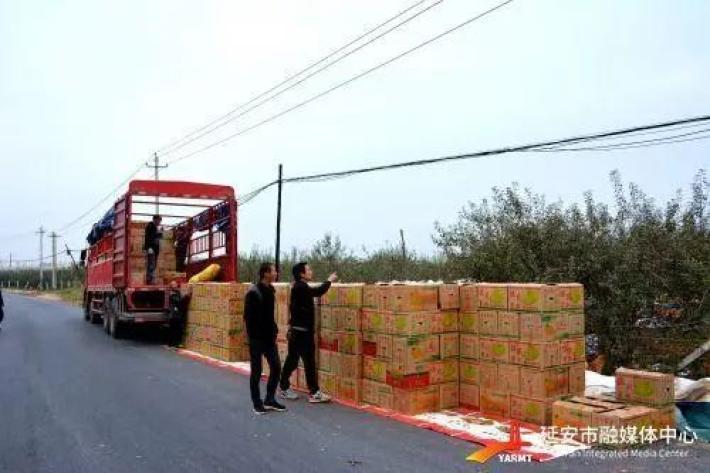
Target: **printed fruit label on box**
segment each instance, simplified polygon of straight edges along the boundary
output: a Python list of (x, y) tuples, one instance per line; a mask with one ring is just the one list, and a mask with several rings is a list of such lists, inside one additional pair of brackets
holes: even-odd
[(510, 359), (512, 363), (538, 367), (539, 368), (551, 367), (560, 364), (560, 351), (559, 342), (540, 343), (520, 342), (511, 342), (511, 354)]
[(585, 361), (585, 352), (586, 346), (584, 338), (577, 338), (560, 341), (560, 364), (569, 364), (577, 362)]
[(457, 332), (459, 324), (458, 315), (458, 311), (444, 311), (441, 313), (442, 319), (442, 326), (443, 332)]
[(361, 330), (361, 312), (359, 309), (347, 308), (342, 308), (340, 312), (339, 325), (340, 330), (357, 331)]
[(567, 336), (568, 330), (568, 316), (563, 313), (522, 313), (520, 316), (520, 339), (523, 341), (539, 342), (548, 341), (553, 341)]
[(511, 418), (538, 425), (549, 425), (552, 418), (552, 403), (540, 400), (532, 399), (514, 395), (511, 395), (510, 402), (511, 406), (511, 410), (510, 414)]
[(498, 313), (495, 311), (486, 310), (479, 312), (479, 333), (482, 335), (495, 336), (498, 332), (498, 328), (497, 324), (498, 320)]
[(520, 394), (524, 396), (539, 399), (549, 399), (568, 394), (569, 386), (569, 373), (567, 367), (556, 367), (542, 370), (527, 368), (522, 368), (520, 372), (521, 383), (520, 390)]
[(580, 284), (557, 284), (558, 292), (558, 298), (562, 309), (584, 309), (584, 287)]
[(459, 317), (460, 323), (460, 332), (468, 333), (479, 334), (479, 318), (477, 313), (473, 312), (462, 312)]
[(475, 359), (479, 359), (479, 338), (477, 335), (462, 333), (460, 336), (460, 356), (463, 358)]
[(480, 348), (480, 359), (485, 360), (492, 361), (509, 362), (509, 342), (505, 340), (486, 338), (481, 337), (479, 340)]
[(404, 285), (400, 286), (389, 286), (391, 298), (390, 303), (392, 311), (410, 312), (436, 310), (438, 305), (438, 290), (436, 286), (430, 285)]
[(358, 355), (362, 353), (362, 341), (360, 332), (338, 332), (338, 351), (342, 353)]
[(539, 284), (513, 284), (508, 286), (508, 306), (511, 310), (532, 311), (556, 311), (560, 309), (560, 305), (558, 297), (559, 290), (556, 286)]
[(366, 378), (383, 383), (386, 382), (387, 376), (387, 362), (385, 361), (370, 357), (363, 357), (363, 376)]
[(516, 339), (520, 337), (520, 314), (515, 312), (501, 311), (498, 314), (498, 335), (504, 337)]
[(471, 384), (480, 385), (480, 375), (479, 362), (475, 362), (471, 361), (461, 360), (459, 364), (459, 370), (461, 382), (465, 382)]
[(500, 309), (506, 310), (508, 308), (507, 291), (507, 286), (504, 284), (494, 284), (482, 283), (477, 285), (477, 293), (479, 308)]
[(430, 319), (426, 313), (418, 312), (416, 313), (394, 313), (390, 314), (392, 319), (391, 328), (391, 333), (398, 335), (417, 335), (430, 333)]

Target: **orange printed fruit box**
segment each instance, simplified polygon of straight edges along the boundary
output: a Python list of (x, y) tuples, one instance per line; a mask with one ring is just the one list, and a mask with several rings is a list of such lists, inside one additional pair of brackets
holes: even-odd
[(461, 312), (459, 315), (459, 326), (460, 332), (464, 333), (479, 334), (479, 318), (478, 313), (474, 312)]
[(552, 407), (553, 401), (549, 401), (534, 399), (516, 395), (511, 395), (510, 400), (510, 414), (511, 418), (525, 422), (538, 425), (550, 425), (552, 418)]
[(460, 406), (471, 409), (478, 409), (480, 396), (479, 386), (462, 382), (459, 386), (459, 402)]
[(371, 357), (365, 356), (363, 359), (363, 376), (370, 380), (385, 383), (387, 379), (387, 368), (388, 364), (387, 361)]
[(380, 290), (380, 285), (365, 285), (363, 288), (363, 301), (362, 306), (368, 308), (377, 308), (379, 304)]
[(470, 384), (476, 385), (480, 385), (481, 381), (480, 370), (480, 363), (477, 361), (473, 361), (461, 359), (459, 363), (459, 371), (460, 381)]
[(521, 334), (520, 331), (520, 320), (521, 316), (519, 313), (506, 311), (499, 311), (497, 325), (498, 329), (497, 336), (514, 339), (519, 339)]
[(557, 427), (574, 427), (578, 429), (582, 429), (594, 426), (592, 421), (593, 415), (598, 414), (625, 407), (625, 404), (620, 402), (604, 401), (579, 396), (575, 396), (565, 400), (558, 400), (553, 403), (553, 417), (552, 424)]
[(490, 414), (506, 418), (510, 417), (510, 394), (489, 390), (481, 387), (480, 392), (480, 409), (483, 414)]
[(559, 342), (560, 346), (560, 364), (569, 364), (577, 362), (581, 362), (586, 360), (586, 345), (584, 336), (577, 338), (562, 340)]
[(490, 361), (497, 361), (506, 363), (509, 362), (509, 340), (481, 337), (480, 337), (479, 341), (480, 359)]
[(552, 285), (536, 284), (510, 284), (508, 287), (508, 308), (512, 310), (525, 311), (542, 311), (544, 312), (560, 310), (560, 305), (558, 297), (558, 288)]
[(337, 286), (337, 302), (339, 305), (357, 308), (363, 307), (363, 292), (364, 284), (341, 284)]
[[(328, 350), (319, 349), (319, 359), (318, 368), (323, 371), (330, 372), (331, 370), (331, 363), (332, 355), (331, 357), (332, 352)], [(285, 362), (285, 358), (281, 358), (284, 360)]]
[(432, 384), (437, 384), (453, 382), (458, 382), (459, 378), (459, 360), (454, 358), (432, 362), (429, 363), (429, 379)]
[(570, 337), (583, 336), (585, 333), (585, 318), (583, 313), (577, 312), (567, 312), (568, 322), (568, 334)]
[(336, 397), (343, 400), (359, 403), (361, 399), (361, 379), (351, 378), (339, 378), (337, 381), (337, 386)]
[(456, 382), (439, 384), (439, 403), (438, 410), (458, 408), (459, 404), (459, 384)]
[(533, 366), (539, 368), (545, 368), (555, 366), (560, 364), (560, 346), (559, 342), (540, 343), (524, 342), (518, 342), (510, 341), (510, 362), (514, 364)]
[(462, 312), (475, 312), (478, 308), (478, 297), (477, 288), (475, 284), (467, 284), (459, 286), (459, 307)]
[(318, 371), (318, 380), (319, 386), (322, 391), (335, 395), (337, 390), (337, 379), (334, 374), (322, 371)]
[(438, 386), (430, 386), (428, 387), (412, 391), (399, 389), (394, 389), (393, 397), (394, 399), (394, 410), (405, 414), (414, 415), (438, 410), (439, 402), (439, 391)]
[(334, 307), (325, 305), (321, 307), (320, 314), (320, 327), (325, 329), (336, 330), (338, 329), (337, 323), (337, 319), (334, 313)]
[(594, 413), (592, 416), (592, 425), (596, 427), (614, 427), (619, 428), (621, 427), (636, 426), (639, 430), (645, 426), (652, 426), (655, 412), (655, 409), (645, 406), (627, 406), (622, 408), (601, 413)]
[(388, 324), (391, 329), (390, 333), (394, 335), (419, 335), (432, 333), (431, 328), (431, 319), (430, 314), (423, 312), (417, 312), (401, 313), (397, 312), (395, 313), (389, 313), (385, 315), (391, 318), (391, 323)]
[(508, 310), (507, 284), (480, 283), (476, 285), (478, 302), (480, 308), (497, 309)]
[(493, 310), (483, 310), (478, 313), (479, 322), (478, 320), (479, 325), (478, 329), (480, 334), (484, 336), (493, 336), (495, 337), (498, 333), (498, 312)]
[(620, 400), (639, 403), (656, 406), (661, 406), (674, 403), (675, 399), (674, 383), (675, 379), (672, 374), (635, 370), (624, 368), (618, 368), (615, 373), (616, 389), (616, 397)]
[(459, 300), (460, 296), (459, 291), (459, 286), (456, 284), (443, 284), (438, 286), (438, 297), (439, 301), (438, 305), (441, 310), (445, 310), (458, 309), (460, 304)]
[(545, 342), (558, 340), (567, 337), (569, 329), (569, 316), (565, 313), (522, 313), (520, 316), (520, 338), (522, 341), (541, 342)]
[(341, 332), (337, 332), (338, 346), (338, 351), (341, 353), (356, 355), (362, 354), (362, 336), (361, 332), (339, 331)]
[(479, 353), (480, 341), (478, 335), (469, 334), (465, 333), (461, 333), (459, 337), (460, 339), (460, 356), (463, 358), (472, 359), (476, 360), (479, 359)]
[(496, 390), (503, 392), (514, 393), (520, 392), (521, 376), (521, 366), (503, 363), (498, 363), (497, 366), (498, 381)]
[[(362, 355), (352, 355), (339, 353), (337, 358), (339, 359), (339, 369), (337, 374), (345, 378), (362, 378)], [(333, 363), (333, 357), (331, 357), (331, 366)]]
[(358, 309), (347, 307), (342, 307), (338, 312), (338, 322), (337, 322), (339, 330), (357, 331), (361, 331), (361, 324), (362, 318), (360, 309)]
[(561, 309), (575, 309), (584, 310), (584, 289), (581, 284), (573, 283), (557, 284), (558, 298)]
[(420, 372), (424, 369), (422, 365), (429, 361), (432, 361), (439, 352), (439, 336), (419, 336), (417, 337), (393, 337), (392, 342), (393, 352), (391, 369), (398, 374), (412, 374)]
[(459, 341), (459, 333), (445, 333), (438, 336), (440, 340), (440, 353), (433, 356), (443, 359), (455, 357), (458, 357), (460, 352)]
[(434, 285), (391, 285), (386, 287), (388, 291), (388, 302), (391, 310), (397, 312), (413, 312), (434, 311), (438, 309), (438, 288)]
[(585, 361), (580, 363), (575, 363), (569, 366), (569, 393), (576, 395), (584, 395), (586, 386), (586, 365)]
[[(492, 362), (487, 362), (481, 361), (478, 365), (479, 370), (480, 382), (479, 384), (481, 388), (492, 390), (497, 390), (498, 386), (498, 377), (497, 364)], [(473, 382), (469, 380), (465, 380), (468, 382)]]
[(393, 320), (390, 312), (377, 309), (375, 310), (363, 310), (362, 330), (388, 334), (392, 332), (391, 324)]
[(520, 394), (526, 397), (545, 400), (554, 399), (569, 394), (569, 371), (567, 367), (557, 367), (542, 369), (523, 367), (520, 371)]

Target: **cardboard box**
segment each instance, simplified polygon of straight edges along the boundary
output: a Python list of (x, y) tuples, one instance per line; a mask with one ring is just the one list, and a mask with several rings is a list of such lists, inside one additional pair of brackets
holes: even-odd
[(420, 389), (431, 385), (429, 374), (429, 372), (405, 375), (398, 375), (391, 372), (387, 372), (386, 379), (386, 383), (396, 389), (411, 390)]
[(350, 331), (360, 331), (362, 327), (361, 328), (362, 317), (361, 310), (359, 309), (347, 307), (341, 307), (338, 312), (338, 326), (339, 330)]
[(505, 311), (499, 311), (498, 314), (497, 328), (498, 326), (497, 336), (514, 339), (520, 339), (520, 314), (515, 312)]
[(394, 403), (394, 410), (409, 415), (415, 415), (427, 412), (432, 412), (438, 410), (439, 404), (439, 390), (437, 386), (428, 386), (430, 387), (412, 391), (397, 389), (395, 388), (393, 393)]
[(553, 367), (540, 370), (535, 368), (522, 367), (520, 370), (520, 395), (525, 397), (546, 400), (556, 399), (569, 393), (569, 371), (567, 367)]
[(503, 284), (480, 283), (476, 285), (477, 289), (478, 306), (481, 308), (508, 310), (507, 285)]
[(335, 290), (337, 303), (338, 305), (359, 308), (363, 306), (363, 292), (364, 284), (338, 284), (332, 286), (331, 291)]
[(378, 400), (377, 395), (377, 387), (378, 383), (369, 379), (364, 378), (361, 382), (362, 390), (362, 402), (366, 404), (376, 405)]
[(452, 383), (447, 383), (439, 385), (439, 403), (438, 410), (449, 409), (453, 409), (459, 407), (459, 385), (456, 381)]
[(362, 332), (341, 331), (336, 333), (338, 344), (338, 352), (347, 354), (358, 355), (362, 354)]
[(438, 297), (439, 301), (437, 306), (442, 310), (459, 309), (459, 286), (456, 284), (443, 284), (438, 286)]
[(406, 285), (395, 285), (387, 286), (389, 310), (396, 312), (415, 312), (434, 311), (438, 309), (438, 288), (434, 285), (422, 285), (408, 284)]
[(361, 399), (361, 379), (355, 378), (337, 378), (337, 391), (336, 397), (339, 399), (356, 403), (359, 403)]
[(567, 312), (568, 322), (568, 337), (577, 337), (585, 335), (585, 318), (583, 313), (577, 312)]
[(478, 308), (478, 297), (477, 288), (475, 284), (467, 284), (459, 286), (459, 307), (462, 312), (475, 312)]
[(459, 339), (459, 333), (444, 333), (439, 336), (440, 340), (440, 354), (437, 356), (443, 359), (455, 357), (458, 357), (460, 352)]
[(660, 407), (655, 408), (651, 418), (652, 425), (658, 429), (667, 428), (676, 428), (675, 413), (675, 405), (670, 405), (666, 406)]
[(613, 427), (617, 428), (624, 427), (635, 426), (639, 429), (652, 426), (653, 423), (654, 409), (646, 406), (627, 406), (622, 408), (598, 413), (592, 413), (592, 425), (595, 427)]
[(584, 287), (580, 284), (570, 283), (568, 284), (559, 284), (556, 286), (558, 291), (558, 299), (561, 309), (573, 309), (584, 310)]
[(441, 332), (448, 333), (457, 333), (459, 330), (459, 312), (456, 310), (448, 310), (440, 312), (441, 320)]
[(334, 313), (336, 307), (328, 305), (322, 305), (320, 313), (320, 328), (323, 329), (334, 330), (338, 330), (338, 326), (337, 319)]
[(529, 398), (512, 394), (510, 397), (510, 414), (511, 418), (525, 422), (547, 427), (552, 421), (552, 407), (553, 401), (548, 401)]
[[(338, 370), (336, 374), (344, 378), (362, 378), (362, 355), (355, 355), (338, 353), (337, 359), (339, 360)], [(331, 356), (331, 366), (336, 358), (336, 357)]]
[(388, 324), (390, 328), (390, 334), (397, 335), (422, 335), (432, 333), (431, 328), (431, 317), (429, 313), (423, 312), (391, 312), (384, 315), (391, 319), (391, 324)]
[(616, 385), (616, 397), (620, 400), (654, 406), (664, 406), (675, 402), (674, 377), (672, 374), (634, 370), (623, 368), (618, 368), (615, 373)]
[(379, 304), (378, 303), (380, 291), (380, 286), (376, 285), (365, 285), (363, 288), (363, 301), (362, 306), (368, 308), (377, 308)]
[(520, 340), (534, 342), (549, 342), (568, 337), (569, 325), (569, 317), (567, 313), (520, 313)]
[(363, 356), (363, 377), (377, 382), (386, 383), (387, 379), (387, 368), (388, 364), (386, 360), (384, 360), (367, 356)]
[(510, 417), (510, 394), (481, 388), (480, 391), (480, 413), (494, 415), (506, 418)]
[(508, 340), (483, 337), (479, 337), (479, 349), (480, 351), (479, 356), (481, 360), (508, 363), (509, 361), (509, 355), (510, 349)]
[(498, 363), (497, 368), (498, 377), (496, 390), (509, 393), (520, 393), (521, 375), (521, 367), (517, 365)]
[(377, 334), (373, 332), (362, 332), (362, 354), (366, 356), (377, 357)]
[(485, 336), (490, 336), (495, 337), (498, 333), (498, 312), (493, 310), (483, 310), (478, 313), (479, 325), (478, 329), (480, 335)]
[(478, 313), (474, 312), (461, 312), (459, 315), (459, 324), (460, 332), (464, 333), (479, 334), (479, 320)]
[(480, 405), (479, 400), (479, 386), (462, 382), (459, 386), (459, 402), (460, 406), (471, 409), (475, 409), (478, 410)]
[(480, 385), (481, 381), (480, 374), (480, 363), (477, 361), (471, 361), (462, 359), (459, 363), (459, 371), (460, 381), (464, 383), (476, 385)]
[(594, 415), (625, 407), (624, 403), (597, 400), (583, 397), (575, 396), (567, 400), (558, 400), (553, 402), (553, 417), (552, 424), (557, 427), (574, 427), (578, 429), (593, 427), (592, 417)]
[(560, 310), (559, 294), (559, 290), (557, 286), (540, 284), (510, 284), (508, 287), (508, 307), (510, 310), (523, 311), (538, 311), (547, 312)]
[(520, 342), (510, 341), (510, 363), (531, 366), (539, 368), (545, 368), (560, 365), (560, 349), (559, 342), (540, 343), (526, 342)]
[[(481, 388), (491, 390), (497, 390), (498, 386), (498, 373), (497, 364), (492, 362), (484, 362), (482, 361), (478, 363), (480, 382), (478, 383)], [(472, 380), (467, 379), (466, 381), (475, 384)]]
[(560, 347), (560, 364), (569, 364), (578, 362), (582, 362), (586, 360), (586, 347), (585, 338), (580, 337), (578, 338), (567, 339), (559, 341)]
[[(332, 352), (328, 350), (319, 349), (319, 355), (318, 368), (323, 371), (330, 372), (331, 370), (331, 356)], [(285, 361), (285, 355), (281, 360)]]
[(459, 378), (459, 360), (454, 358), (443, 360), (429, 363), (429, 379), (431, 384), (438, 384), (452, 382), (458, 382)]
[(333, 331), (329, 329), (321, 329), (318, 338), (318, 347), (321, 349), (338, 352), (338, 344), (339, 342), (337, 332)]
[(480, 336), (466, 333), (461, 333), (459, 337), (460, 342), (460, 354), (461, 358), (464, 358), (478, 360), (480, 356), (480, 342), (479, 337)]
[(394, 373), (400, 375), (421, 373), (427, 370), (426, 362), (434, 360), (438, 355), (440, 349), (439, 344), (439, 336), (416, 336), (410, 337), (392, 336), (392, 342), (393, 354), (389, 369)]
[(585, 392), (586, 386), (586, 362), (572, 364), (568, 366), (569, 372), (569, 393), (574, 395), (583, 396)]

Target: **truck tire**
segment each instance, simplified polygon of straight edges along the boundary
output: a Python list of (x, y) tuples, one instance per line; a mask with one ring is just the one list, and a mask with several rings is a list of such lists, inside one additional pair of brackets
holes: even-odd
[(88, 304), (89, 318), (89, 322), (92, 324), (96, 324), (100, 323), (99, 315), (93, 312), (91, 308), (91, 300), (90, 298)]
[(124, 337), (125, 327), (123, 323), (121, 323), (118, 317), (118, 302), (117, 298), (113, 298), (109, 300), (108, 307), (110, 308), (108, 311), (110, 315), (108, 324), (109, 326), (109, 332), (111, 336), (115, 339), (119, 339)]
[(83, 305), (83, 310), (84, 320), (88, 322), (88, 320), (89, 322), (91, 317), (90, 302), (90, 294), (86, 293), (84, 294)]
[(110, 309), (111, 309), (110, 303), (110, 299), (106, 296), (103, 301), (103, 315), (102, 319), (103, 323), (102, 327), (106, 334), (110, 334), (110, 327), (109, 327), (111, 315)]

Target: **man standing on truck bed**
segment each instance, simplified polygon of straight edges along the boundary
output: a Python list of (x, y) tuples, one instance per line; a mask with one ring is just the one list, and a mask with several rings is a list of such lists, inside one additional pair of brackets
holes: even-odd
[(311, 288), (308, 283), (312, 280), (313, 274), (309, 265), (305, 262), (300, 262), (293, 267), (294, 282), (291, 289), (290, 304), (290, 313), (288, 341), (288, 354), (282, 371), (280, 385), (281, 389), (279, 396), (285, 399), (294, 400), (299, 397), (290, 387), (289, 377), (297, 367), (299, 358), (303, 360), (308, 388), (310, 393), (308, 401), (312, 403), (328, 402), (331, 398), (320, 391), (316, 372), (314, 335), (315, 321), (315, 311), (314, 298), (322, 296), (329, 290), (331, 283), (337, 281), (337, 274), (332, 272), (327, 281), (315, 288)]
[[(255, 414), (265, 414), (268, 410), (285, 411), (285, 407), (276, 401), (275, 394), (279, 378), (281, 367), (276, 341), (278, 329), (274, 319), (275, 301), (275, 290), (272, 284), (277, 278), (278, 273), (273, 263), (262, 263), (259, 269), (259, 282), (251, 287), (247, 292), (245, 298), (244, 318), (249, 342), (251, 370), (250, 375), (250, 390)], [(267, 383), (266, 396), (262, 403), (259, 386), (262, 373), (262, 356), (266, 358), (270, 371)]]
[(146, 282), (149, 286), (154, 283), (157, 262), (160, 249), (160, 242), (162, 235), (159, 228), (162, 218), (158, 215), (154, 215), (151, 222), (146, 225), (145, 232), (143, 249), (146, 253)]

